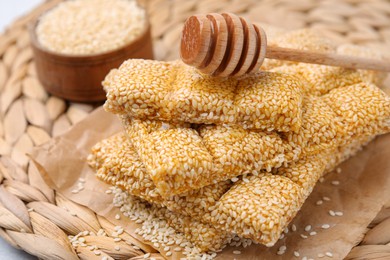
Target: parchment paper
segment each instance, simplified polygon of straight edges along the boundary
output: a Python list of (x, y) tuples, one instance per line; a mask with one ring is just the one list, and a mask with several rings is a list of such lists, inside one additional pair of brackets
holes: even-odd
[[(334, 172), (327, 175), (323, 183), (318, 183), (301, 210), (292, 222), (299, 228), (296, 232), (288, 232), (274, 247), (269, 248), (259, 245), (253, 245), (247, 248), (227, 247), (219, 254), (218, 259), (292, 259), (294, 251), (298, 251), (301, 257), (316, 258), (319, 253), (331, 252), (334, 259), (340, 259), (346, 256), (354, 245), (361, 240), (368, 225), (380, 210), (384, 203), (390, 199), (390, 135), (386, 135), (377, 138), (354, 157), (341, 165), (341, 173)], [(33, 152), (32, 157), (48, 171), (43, 176), (50, 186), (72, 200), (88, 207), (118, 225), (124, 226), (129, 233), (140, 239), (133, 231), (137, 225), (124, 217), (117, 221), (114, 217), (119, 211), (112, 206), (112, 196), (105, 193), (109, 186), (96, 179), (93, 171), (86, 165), (86, 158), (92, 146), (102, 139), (122, 130), (119, 120), (113, 115), (106, 113), (103, 109), (99, 108), (63, 135), (53, 139)], [(79, 177), (86, 178), (85, 189), (76, 195), (70, 192), (76, 188)], [(287, 245), (286, 253), (280, 256), (275, 255), (281, 245)], [(308, 225), (312, 226), (311, 231), (316, 231), (317, 235), (311, 236), (303, 229)], [(342, 216), (330, 217), (329, 210), (344, 212)], [(323, 205), (316, 205), (316, 202), (324, 196), (329, 197), (331, 201), (324, 201)], [(330, 229), (321, 229), (322, 224), (330, 224)], [(241, 255), (232, 254), (233, 250), (241, 250)], [(333, 180), (341, 181), (339, 185), (332, 185)], [(301, 234), (308, 235), (306, 239), (302, 238)]]

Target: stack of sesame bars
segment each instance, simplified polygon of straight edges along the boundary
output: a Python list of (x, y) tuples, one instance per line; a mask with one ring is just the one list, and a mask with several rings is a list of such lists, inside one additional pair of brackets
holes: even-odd
[[(350, 70), (336, 67), (267, 60), (259, 72), (238, 78), (215, 78), (201, 74), (193, 68), (178, 61), (166, 62), (146, 60), (128, 60), (108, 74), (103, 84), (107, 94), (106, 111), (117, 114), (123, 123), (124, 131), (100, 142), (94, 146), (88, 160), (100, 179), (122, 189), (139, 198), (150, 207), (155, 207), (157, 214), (203, 251), (220, 249), (235, 235), (269, 246), (274, 245), (284, 230), (297, 213), (321, 176), (332, 170), (340, 163), (353, 155), (376, 136), (390, 131), (390, 98), (377, 86), (383, 79), (383, 75), (372, 71)], [(338, 47), (308, 30), (299, 30), (276, 36), (271, 44), (293, 48), (373, 57), (377, 54), (359, 47), (344, 45)]]

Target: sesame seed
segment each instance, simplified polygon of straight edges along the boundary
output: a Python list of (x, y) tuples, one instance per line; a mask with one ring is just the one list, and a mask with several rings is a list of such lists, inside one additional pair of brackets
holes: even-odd
[(332, 200), (328, 197), (323, 197), (323, 200), (325, 201), (329, 201)]
[(329, 212), (329, 215), (334, 216), (336, 216), (335, 212), (333, 210), (329, 210), (328, 214)]
[(325, 255), (322, 253), (318, 253), (318, 255), (316, 255), (320, 258), (323, 258)]
[(334, 184), (336, 186), (340, 184), (340, 182), (338, 181), (333, 181), (331, 182), (333, 186)]
[(96, 255), (101, 255), (101, 251), (97, 250), (96, 250), (92, 252)]
[(343, 212), (337, 211), (335, 213), (336, 216), (343, 216)]
[(309, 237), (303, 234), (300, 234), (301, 237), (305, 239)]
[(236, 177), (235, 177), (230, 180), (233, 182), (237, 182), (239, 179)]
[(119, 220), (120, 219), (120, 215), (118, 214), (116, 214), (115, 217), (115, 219)]
[(316, 205), (322, 205), (323, 203), (323, 201), (322, 200), (318, 200), (316, 203)]
[(313, 236), (317, 234), (317, 232), (316, 231), (312, 231), (311, 233), (310, 231), (310, 236)]
[(339, 168), (336, 168), (336, 172), (339, 173), (341, 173), (342, 169), (341, 171), (341, 168), (337, 167)]
[(117, 251), (120, 251), (120, 246), (116, 246), (113, 248)]
[(326, 252), (325, 255), (329, 257), (333, 257), (333, 254), (330, 252)]
[(310, 226), (312, 225), (307, 225), (305, 228), (306, 233), (307, 232), (310, 231), (312, 227)]
[(240, 252), (242, 251), (236, 250), (232, 252), (234, 253), (232, 254), (238, 255), (242, 253)]
[(296, 225), (294, 224), (292, 224), (291, 228), (294, 233), (297, 229)]
[(324, 224), (320, 227), (323, 229), (326, 229), (330, 228), (330, 225), (328, 224)]
[(143, 258), (146, 259), (150, 257), (151, 253), (148, 253), (144, 255)]
[(172, 251), (171, 253), (170, 251), (166, 253), (167, 256), (171, 256), (172, 255)]
[(300, 255), (298, 251), (294, 251), (294, 255), (295, 257), (299, 257)]

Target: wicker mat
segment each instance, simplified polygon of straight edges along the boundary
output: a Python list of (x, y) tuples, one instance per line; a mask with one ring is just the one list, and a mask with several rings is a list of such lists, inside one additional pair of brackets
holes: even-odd
[[(81, 228), (77, 226), (79, 222), (67, 219), (61, 215), (62, 207), (71, 208), (75, 214), (88, 218), (100, 228), (109, 233), (113, 225), (98, 217), (94, 213), (71, 202), (59, 195), (45, 185), (39, 174), (38, 169), (31, 163), (26, 155), (33, 147), (41, 144), (53, 137), (59, 135), (84, 118), (99, 104), (87, 104), (71, 103), (49, 95), (43, 88), (37, 79), (27, 31), (27, 24), (42, 12), (57, 4), (60, 0), (52, 0), (46, 2), (25, 16), (14, 22), (0, 38), (0, 167), (0, 235), (13, 246), (24, 250), (43, 259), (89, 259), (113, 256), (123, 259), (142, 259), (147, 252), (157, 259), (162, 259), (161, 255), (129, 236), (130, 244), (140, 247), (143, 250), (122, 250), (122, 254), (114, 250), (113, 241), (109, 240), (88, 242), (107, 249), (99, 256), (93, 255), (89, 249), (75, 252), (66, 234), (77, 234)], [(293, 1), (285, 0), (251, 0), (150, 0), (142, 3), (147, 7), (153, 28), (155, 58), (161, 60), (170, 60), (178, 58), (179, 37), (183, 22), (190, 14), (214, 12), (233, 12), (252, 20), (291, 29), (306, 27), (320, 29), (322, 34), (341, 42), (348, 42), (371, 47), (389, 56), (390, 52), (390, 2), (385, 0), (326, 0), (322, 1), (310, 0)], [(390, 243), (390, 203), (388, 203), (368, 228), (370, 229), (361, 243), (350, 252), (348, 259), (390, 259), (390, 246), (385, 244)], [(42, 210), (36, 212), (27, 210), (29, 204)]]

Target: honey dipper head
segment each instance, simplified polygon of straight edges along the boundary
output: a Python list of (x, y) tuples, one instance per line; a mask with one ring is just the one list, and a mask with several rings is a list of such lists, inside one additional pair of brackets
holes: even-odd
[(184, 63), (195, 67), (203, 73), (219, 77), (234, 76), (238, 76), (258, 70), (264, 59), (266, 47), (266, 37), (264, 32), (260, 27), (256, 26), (244, 19), (233, 14), (227, 13), (219, 14), (214, 13), (206, 15), (197, 15), (189, 17), (186, 21), (183, 28), (181, 40), (180, 54)]

